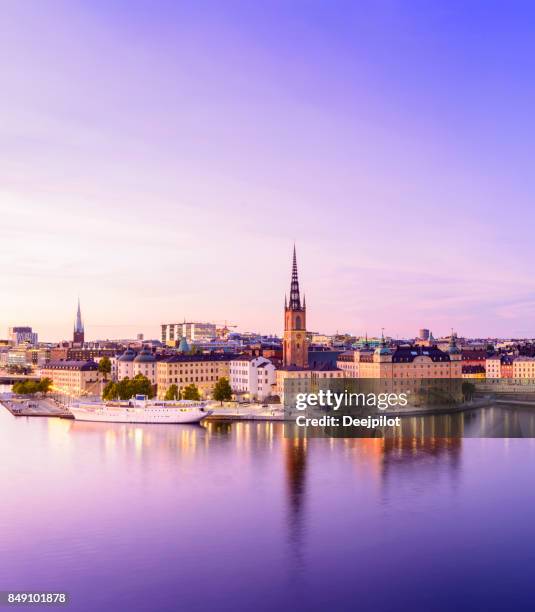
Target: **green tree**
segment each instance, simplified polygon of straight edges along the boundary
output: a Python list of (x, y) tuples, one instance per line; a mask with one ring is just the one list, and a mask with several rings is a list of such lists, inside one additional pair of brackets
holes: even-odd
[[(33, 395), (39, 392), (47, 392), (42, 390), (45, 388), (41, 386), (41, 381), (25, 380), (27, 381), (19, 381), (14, 384), (12, 389), (14, 393), (18, 394), (29, 395)], [(48, 388), (52, 381), (49, 379), (42, 379), (50, 382), (46, 383), (46, 389), (48, 392)]]
[(217, 382), (214, 388), (213, 393), (213, 398), (218, 401), (220, 401), (222, 406), (223, 401), (228, 401), (232, 399), (232, 390), (228, 378), (222, 376)]
[(99, 372), (104, 374), (104, 380), (107, 380), (107, 375), (111, 373), (111, 362), (109, 357), (107, 356), (103, 356), (100, 360), (98, 366), (98, 370)]
[(117, 397), (122, 400), (130, 399), (132, 397), (131, 390), (132, 390), (131, 383), (129, 377), (125, 377), (117, 383), (116, 388)]
[(117, 385), (114, 381), (109, 381), (104, 388), (102, 396), (104, 400), (110, 400), (117, 399), (118, 395)]
[(145, 395), (149, 398), (154, 397), (154, 389), (149, 379), (139, 373), (137, 376), (132, 379), (126, 377), (116, 383), (109, 381), (103, 391), (103, 398), (108, 400), (113, 399), (128, 400), (137, 395)]
[(199, 390), (195, 384), (191, 383), (184, 388), (183, 397), (183, 399), (188, 400), (199, 401), (200, 399), (200, 394)]
[(40, 380), (38, 384), (39, 384), (39, 391), (45, 395), (49, 392), (53, 382), (50, 378), (46, 377)]
[(178, 387), (176, 384), (172, 384), (166, 391), (164, 399), (169, 401), (171, 400), (175, 400), (179, 399), (179, 392)]
[(131, 387), (132, 393), (131, 397), (138, 394), (145, 395), (150, 399), (154, 396), (154, 390), (152, 385), (149, 379), (142, 374), (138, 374), (132, 379), (131, 383)]

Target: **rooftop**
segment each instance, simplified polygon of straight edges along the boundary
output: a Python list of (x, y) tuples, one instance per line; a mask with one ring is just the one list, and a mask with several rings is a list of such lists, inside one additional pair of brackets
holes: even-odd
[(53, 369), (89, 371), (98, 370), (98, 365), (93, 361), (69, 360), (50, 361), (43, 369)]

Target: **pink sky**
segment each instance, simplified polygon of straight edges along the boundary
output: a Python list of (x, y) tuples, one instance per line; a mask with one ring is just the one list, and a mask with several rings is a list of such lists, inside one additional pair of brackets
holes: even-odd
[[(70, 336), (79, 294), (89, 338), (159, 335), (159, 323), (184, 319), (235, 322), (241, 330), (281, 333), (283, 296), (289, 287), (292, 243), (296, 240), (302, 289), (307, 295), (309, 329), (330, 333), (342, 331), (410, 337), (423, 325), (439, 336), (454, 327), (460, 334), (478, 336), (535, 336), (535, 283), (533, 277), (533, 75), (526, 50), (533, 42), (512, 15), (486, 21), (457, 7), (413, 14), (394, 2), (381, 12), (374, 3), (340, 4), (337, 11), (320, 4), (307, 11), (273, 4), (261, 13), (247, 4), (202, 11), (186, 4), (134, 2), (129, 10), (105, 3), (53, 2), (54, 8), (8, 1), (0, 44), (0, 190), (2, 291), (0, 333), (12, 324), (31, 324), (45, 341)], [(499, 51), (493, 42), (498, 23), (501, 34)]]

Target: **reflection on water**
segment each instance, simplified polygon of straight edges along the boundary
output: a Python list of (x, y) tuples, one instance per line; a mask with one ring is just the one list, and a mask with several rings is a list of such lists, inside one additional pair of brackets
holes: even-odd
[[(349, 609), (388, 610), (505, 609), (510, 606), (510, 587), (501, 590), (502, 581), (515, 586), (516, 608), (535, 594), (530, 571), (535, 533), (530, 511), (534, 504), (535, 448), (534, 440), (470, 439), (443, 435), (448, 432), (504, 431), (527, 434), (533, 427), (533, 414), (493, 409), (472, 414), (404, 419), (402, 435), (371, 439), (319, 439), (291, 438), (289, 424), (213, 422), (186, 426), (85, 423), (56, 419), (16, 419), (0, 411), (0, 484), (7, 495), (0, 507), (0, 557), (10, 562), (0, 564), (0, 588), (64, 589), (72, 592), (73, 610), (272, 609)], [(436, 596), (447, 591), (448, 599)]]

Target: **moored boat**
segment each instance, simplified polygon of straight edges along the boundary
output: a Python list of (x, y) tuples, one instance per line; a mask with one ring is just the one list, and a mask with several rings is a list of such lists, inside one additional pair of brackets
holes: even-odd
[(166, 424), (189, 423), (198, 423), (211, 414), (211, 410), (206, 410), (206, 402), (185, 400), (166, 401), (160, 400), (150, 400), (146, 395), (137, 395), (129, 400), (117, 400), (102, 402), (88, 402), (81, 401), (69, 409), (76, 420), (83, 421), (115, 422), (120, 423), (159, 423)]

